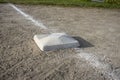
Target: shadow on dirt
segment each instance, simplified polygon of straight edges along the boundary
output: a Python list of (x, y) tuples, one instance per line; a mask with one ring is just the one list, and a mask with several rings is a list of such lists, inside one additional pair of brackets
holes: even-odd
[(79, 42), (80, 46), (79, 48), (85, 48), (90, 47), (94, 47), (94, 45), (93, 45), (87, 41), (82, 38), (77, 36), (73, 36), (73, 38), (77, 40)]

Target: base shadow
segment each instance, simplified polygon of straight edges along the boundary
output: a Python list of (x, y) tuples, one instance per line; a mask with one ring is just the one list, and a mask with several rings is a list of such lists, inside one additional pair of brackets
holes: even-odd
[(79, 42), (80, 46), (79, 48), (85, 48), (90, 47), (94, 47), (94, 45), (93, 45), (89, 42), (80, 37), (76, 36), (73, 36), (74, 40), (75, 39)]

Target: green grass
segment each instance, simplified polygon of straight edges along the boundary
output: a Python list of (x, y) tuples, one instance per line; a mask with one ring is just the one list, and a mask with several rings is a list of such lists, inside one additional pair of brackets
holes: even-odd
[[(21, 4), (29, 4), (36, 5), (40, 4), (49, 5), (53, 5), (66, 6), (73, 6), (86, 7), (97, 7), (110, 8), (120, 8), (120, 4), (112, 3), (108, 3), (106, 2), (102, 3), (96, 2), (92, 2), (89, 0), (6, 0), (12, 3)], [(3, 2), (3, 0), (0, 0), (0, 2)]]
[(0, 3), (5, 3), (5, 1), (4, 0), (0, 0)]

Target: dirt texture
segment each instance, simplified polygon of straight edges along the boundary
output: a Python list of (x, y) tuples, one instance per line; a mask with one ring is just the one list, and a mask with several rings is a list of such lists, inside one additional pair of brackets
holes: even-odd
[[(68, 49), (55, 51), (43, 52), (38, 48), (33, 39), (34, 34), (40, 34), (49, 33), (48, 31), (34, 25), (31, 21), (27, 20), (20, 14), (15, 10), (7, 4), (0, 4), (0, 80), (110, 80), (110, 78), (104, 74), (105, 73), (95, 67), (91, 66), (88, 61), (84, 60), (84, 59), (77, 56), (81, 52), (90, 53), (94, 54), (95, 55), (104, 61), (105, 63), (110, 65), (112, 70), (116, 73), (116, 76), (120, 77), (120, 21), (120, 10), (118, 9), (108, 9), (86, 8), (77, 8), (65, 7), (47, 6), (23, 5), (15, 5), (18, 7), (23, 11), (28, 14), (32, 15), (33, 17), (39, 21), (43, 22), (52, 32), (65, 32), (70, 35), (71, 35), (80, 42), (81, 46), (80, 47), (80, 52), (77, 53), (75, 49)], [(111, 80), (113, 80), (112, 77)]]

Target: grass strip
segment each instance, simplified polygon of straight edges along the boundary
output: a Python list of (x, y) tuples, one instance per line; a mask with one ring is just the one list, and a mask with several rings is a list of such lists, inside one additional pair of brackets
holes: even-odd
[[(22, 4), (37, 5), (41, 4), (46, 5), (53, 5), (64, 6), (75, 7), (73, 6), (82, 7), (95, 7), (110, 8), (120, 8), (120, 4), (114, 3), (100, 2), (92, 2), (89, 0), (6, 0), (9, 2), (17, 4)], [(2, 3), (6, 2), (4, 0), (0, 0), (1, 4)]]

